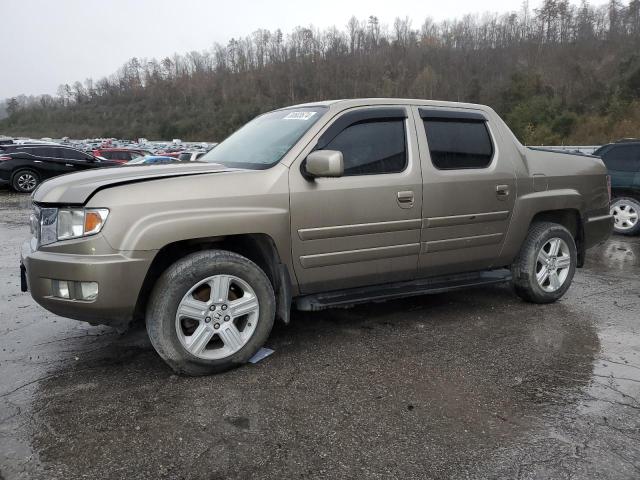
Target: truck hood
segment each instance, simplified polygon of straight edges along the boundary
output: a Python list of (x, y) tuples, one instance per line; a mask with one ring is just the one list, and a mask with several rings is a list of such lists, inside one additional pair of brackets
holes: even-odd
[(33, 201), (37, 203), (73, 205), (84, 205), (94, 193), (100, 190), (120, 185), (154, 180), (159, 179), (195, 175), (213, 174), (237, 170), (213, 163), (185, 163), (182, 164), (146, 165), (92, 169), (70, 174), (55, 177), (42, 183), (32, 194)]

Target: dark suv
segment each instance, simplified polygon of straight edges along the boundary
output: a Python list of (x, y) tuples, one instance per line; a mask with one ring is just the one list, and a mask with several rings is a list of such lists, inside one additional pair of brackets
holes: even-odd
[(614, 217), (614, 231), (621, 234), (632, 235), (640, 233), (640, 140), (635, 139), (631, 140), (623, 140), (605, 145), (595, 151), (594, 155), (601, 157), (607, 168), (611, 177), (612, 196), (611, 211)]
[(55, 176), (87, 169), (121, 165), (117, 162), (101, 160), (91, 155), (66, 146), (46, 144), (9, 144), (0, 146), (0, 183), (8, 183), (10, 187), (19, 192), (30, 193), (44, 180)]

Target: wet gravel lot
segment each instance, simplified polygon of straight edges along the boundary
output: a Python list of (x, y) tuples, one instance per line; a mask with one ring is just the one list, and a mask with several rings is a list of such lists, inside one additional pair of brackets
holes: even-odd
[(94, 327), (49, 314), (19, 290), (19, 246), (28, 236), (29, 197), (0, 191), (0, 480), (18, 478), (206, 478), (399, 478), (640, 479), (640, 238), (615, 237), (589, 252), (587, 266), (576, 274), (572, 288), (560, 302), (545, 307), (523, 303), (505, 285), (317, 313), (294, 313), (291, 327), (276, 327), (267, 345), (276, 353), (259, 363), (214, 377), (178, 378), (161, 362), (140, 329), (122, 335), (105, 327)]

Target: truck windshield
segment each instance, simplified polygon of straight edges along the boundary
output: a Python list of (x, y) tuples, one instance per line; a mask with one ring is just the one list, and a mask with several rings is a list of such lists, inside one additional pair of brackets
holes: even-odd
[(233, 168), (264, 169), (271, 167), (281, 160), (284, 156), (302, 136), (326, 111), (327, 107), (301, 107), (280, 110), (267, 113), (260, 116), (246, 124), (201, 158), (199, 161), (222, 164)]

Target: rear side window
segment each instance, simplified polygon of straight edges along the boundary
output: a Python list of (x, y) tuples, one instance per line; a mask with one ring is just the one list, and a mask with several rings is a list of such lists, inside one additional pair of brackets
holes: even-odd
[(344, 161), (344, 175), (386, 174), (400, 172), (405, 169), (407, 162), (404, 119), (384, 119), (353, 124), (342, 131), (323, 148), (329, 150), (336, 150), (342, 152)]
[(485, 122), (450, 119), (423, 119), (432, 162), (437, 169), (475, 169), (488, 167), (492, 160), (493, 154), (493, 146)]
[(186, 161), (190, 160), (191, 154), (189, 153), (183, 153), (179, 155), (179, 160), (182, 161)]
[(602, 159), (609, 170), (617, 171), (636, 172), (640, 171), (640, 145), (620, 145), (612, 148), (602, 155)]
[(79, 151), (78, 151), (71, 149), (63, 149), (63, 154), (65, 159), (72, 160), (86, 160), (86, 155)]

